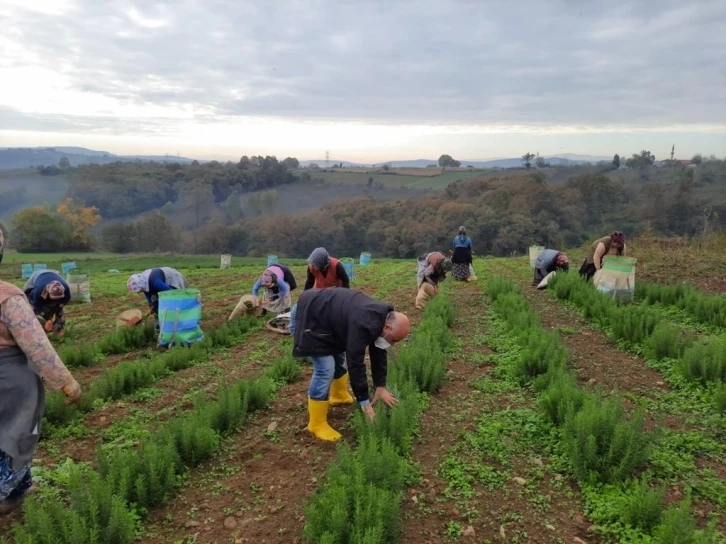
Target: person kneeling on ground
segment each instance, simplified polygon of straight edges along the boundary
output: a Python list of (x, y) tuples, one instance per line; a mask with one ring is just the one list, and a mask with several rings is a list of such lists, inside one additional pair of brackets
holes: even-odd
[(545, 249), (540, 254), (536, 261), (534, 274), (533, 285), (538, 286), (549, 274), (558, 270), (569, 271), (569, 260), (566, 254), (553, 249)]
[(265, 315), (268, 311), (274, 313), (284, 313), (290, 311), (291, 305), (291, 291), (296, 289), (297, 285), (291, 270), (283, 265), (277, 264), (268, 267), (253, 286), (252, 293), (255, 297), (258, 297), (259, 290), (264, 287), (264, 294), (260, 304), (263, 309), (261, 315)]
[[(333, 441), (340, 439), (342, 435), (328, 425), (327, 416), (329, 405), (351, 404), (353, 399), (347, 390), (349, 382), (360, 406), (369, 419), (373, 420), (375, 416), (372, 405), (379, 400), (388, 406), (394, 406), (398, 401), (386, 388), (387, 366), (387, 347), (408, 336), (410, 324), (407, 315), (395, 311), (390, 304), (375, 300), (358, 291), (338, 288), (306, 290), (292, 309), (290, 319), (290, 331), (293, 336), (293, 357), (310, 357), (313, 365), (313, 374), (308, 393), (309, 422), (307, 429), (319, 439)], [(367, 346), (369, 353), (373, 383), (375, 387), (373, 399), (369, 400), (369, 389), (364, 359)], [(342, 354), (347, 354), (347, 369)]]
[(131, 275), (127, 282), (128, 291), (136, 293), (143, 292), (146, 298), (148, 304), (155, 318), (155, 323), (157, 331), (159, 330), (159, 318), (158, 314), (159, 308), (159, 293), (175, 289), (185, 289), (190, 286), (184, 276), (176, 269), (169, 267), (162, 267), (160, 268), (148, 269), (141, 273)]
[(304, 287), (304, 291), (313, 288), (340, 287), (349, 288), (349, 278), (342, 263), (337, 259), (330, 256), (325, 248), (319, 247), (314, 250), (309, 256), (306, 282)]
[(82, 389), (60, 359), (47, 337), (22, 291), (12, 284), (0, 280), (0, 515), (6, 514), (18, 507), (26, 496), (34, 491), (31, 475), (31, 464), (38, 444), (41, 421), (44, 413), (44, 387), (53, 392), (61, 389), (68, 399), (67, 403), (79, 402)]
[(54, 332), (58, 336), (63, 336), (65, 324), (64, 306), (69, 303), (71, 298), (70, 287), (60, 273), (54, 270), (42, 270), (33, 273), (24, 286), (23, 290), (34, 311), (35, 315), (43, 320), (46, 332)]
[(415, 305), (417, 309), (423, 309), (430, 298), (438, 293), (438, 284), (445, 280), (447, 272), (452, 270), (452, 262), (439, 252), (432, 252), (418, 258), (417, 263), (417, 295)]
[(595, 241), (590, 247), (588, 255), (578, 273), (589, 281), (602, 266), (602, 261), (604, 256), (609, 255), (626, 256), (627, 249), (625, 242), (625, 235), (619, 231), (615, 231), (612, 235), (604, 237)]

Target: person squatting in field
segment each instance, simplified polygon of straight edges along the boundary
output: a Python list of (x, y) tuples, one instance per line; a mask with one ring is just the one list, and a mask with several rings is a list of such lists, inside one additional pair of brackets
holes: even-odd
[(69, 303), (71, 298), (70, 287), (57, 270), (41, 270), (33, 273), (24, 285), (23, 290), (34, 311), (35, 315), (43, 320), (46, 332), (53, 332), (58, 336), (63, 336), (65, 324), (64, 306)]
[(417, 295), (415, 305), (418, 310), (424, 308), (429, 299), (438, 293), (438, 287), (439, 283), (445, 280), (447, 272), (452, 270), (452, 262), (439, 252), (431, 252), (422, 256), (417, 259)]
[(471, 238), (467, 236), (465, 226), (460, 226), (457, 236), (453, 238), (453, 254), (451, 258), (452, 265), (452, 274), (455, 279), (463, 281), (470, 281), (471, 273), (473, 269), (472, 264), (472, 243)]
[(602, 266), (602, 260), (604, 256), (609, 255), (626, 256), (627, 252), (627, 247), (625, 241), (625, 236), (623, 232), (617, 231), (612, 234), (594, 241), (589, 250), (588, 254), (578, 273), (589, 281)]
[(0, 515), (6, 514), (16, 508), (28, 494), (32, 492), (31, 463), (36, 451), (41, 430), (41, 423), (44, 411), (44, 387), (52, 391), (62, 390), (70, 402), (79, 402), (82, 389), (60, 359), (47, 337), (25, 295), (19, 288), (9, 283), (0, 281)]
[(184, 289), (190, 287), (184, 276), (176, 269), (169, 267), (148, 269), (140, 273), (131, 275), (127, 282), (128, 291), (134, 293), (142, 292), (145, 296), (148, 304), (155, 318), (156, 329), (159, 330), (159, 319), (158, 315), (159, 305), (159, 293), (175, 289)]
[(540, 254), (535, 262), (535, 266), (533, 282), (533, 286), (538, 286), (547, 275), (558, 270), (569, 271), (569, 260), (566, 254), (553, 249), (545, 249)]
[(264, 287), (264, 293), (260, 303), (263, 309), (260, 315), (265, 315), (268, 311), (274, 313), (284, 313), (290, 311), (291, 307), (291, 291), (297, 288), (296, 281), (289, 267), (280, 264), (276, 264), (268, 267), (254, 284), (252, 293), (255, 297), (259, 297), (259, 290)]
[(338, 287), (349, 288), (349, 278), (342, 263), (337, 259), (330, 256), (325, 248), (320, 247), (313, 250), (308, 259), (307, 276), (304, 291), (313, 288)]
[[(406, 337), (409, 332), (409, 320), (405, 314), (396, 312), (390, 304), (375, 300), (358, 291), (339, 288), (314, 289), (303, 292), (291, 311), (290, 330), (293, 336), (293, 357), (310, 357), (313, 365), (313, 373), (308, 392), (308, 405), (309, 421), (307, 429), (319, 439), (330, 441), (338, 440), (342, 436), (327, 423), (329, 405), (353, 404), (353, 398), (348, 391), (349, 382), (361, 408), (369, 419), (373, 420), (375, 416), (372, 405), (379, 400), (388, 406), (394, 406), (398, 400), (386, 389), (387, 367), (387, 348)], [(365, 362), (366, 347), (368, 348), (372, 378), (375, 389), (373, 399), (369, 399), (369, 390)]]

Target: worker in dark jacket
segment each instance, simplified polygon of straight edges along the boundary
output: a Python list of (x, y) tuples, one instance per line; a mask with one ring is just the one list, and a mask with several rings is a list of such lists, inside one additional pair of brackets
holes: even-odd
[(184, 276), (176, 269), (169, 267), (162, 267), (160, 268), (148, 269), (141, 273), (131, 275), (127, 282), (127, 287), (129, 292), (143, 292), (150, 308), (155, 317), (157, 331), (159, 327), (158, 315), (159, 307), (159, 300), (158, 296), (160, 292), (168, 291), (174, 289), (185, 289), (190, 286)]
[[(342, 436), (328, 425), (327, 415), (330, 404), (350, 404), (354, 401), (347, 389), (349, 380), (357, 401), (370, 420), (374, 419), (373, 403), (380, 400), (390, 407), (398, 402), (386, 388), (387, 364), (387, 347), (407, 337), (409, 330), (409, 321), (406, 315), (395, 311), (390, 304), (375, 300), (358, 291), (338, 288), (304, 290), (291, 312), (290, 329), (294, 339), (293, 352), (294, 357), (310, 357), (313, 364), (313, 376), (308, 390), (309, 429), (319, 440), (336, 441)], [(371, 402), (364, 358), (368, 347), (375, 393)], [(339, 355), (345, 353), (348, 365), (346, 369)]]
[(349, 278), (343, 264), (337, 259), (330, 256), (325, 248), (320, 247), (315, 249), (308, 258), (307, 278), (304, 290), (313, 288), (340, 287), (349, 288)]
[(31, 305), (36, 316), (42, 318), (46, 332), (54, 332), (58, 336), (63, 336), (65, 324), (64, 306), (69, 303), (71, 296), (69, 285), (57, 270), (41, 270), (33, 273), (24, 286), (23, 290)]
[(558, 270), (569, 271), (569, 260), (567, 255), (554, 249), (545, 249), (540, 254), (535, 263), (535, 267), (533, 283), (537, 287), (547, 275)]

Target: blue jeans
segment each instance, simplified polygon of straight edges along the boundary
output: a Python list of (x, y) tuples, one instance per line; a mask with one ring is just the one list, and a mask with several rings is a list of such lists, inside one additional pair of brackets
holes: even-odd
[[(313, 375), (310, 384), (308, 394), (311, 399), (316, 400), (328, 400), (332, 381), (341, 377), (347, 373), (345, 353), (339, 353), (339, 354), (323, 356), (316, 356), (310, 357), (313, 367)], [(297, 308), (297, 303), (291, 309), (289, 330), (294, 335), (295, 330), (295, 319)]]
[(310, 384), (308, 394), (311, 399), (316, 400), (328, 400), (332, 381), (341, 377), (347, 373), (346, 359), (344, 353), (334, 354), (336, 355), (322, 356), (317, 356), (309, 357), (313, 365), (313, 375)]

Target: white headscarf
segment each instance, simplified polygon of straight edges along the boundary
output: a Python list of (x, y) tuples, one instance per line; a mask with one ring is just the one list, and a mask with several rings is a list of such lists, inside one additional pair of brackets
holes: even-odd
[(148, 269), (143, 272), (138, 274), (134, 274), (130, 276), (127, 282), (127, 287), (129, 292), (147, 292), (149, 289), (149, 278), (152, 270)]

